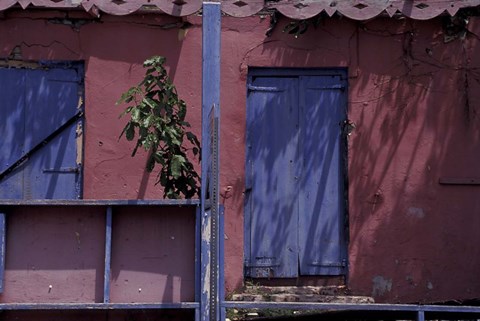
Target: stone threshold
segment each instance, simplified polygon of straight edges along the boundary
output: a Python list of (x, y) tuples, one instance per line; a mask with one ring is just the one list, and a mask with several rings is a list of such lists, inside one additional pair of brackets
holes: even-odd
[(247, 285), (241, 293), (232, 294), (229, 300), (236, 301), (270, 302), (314, 302), (337, 303), (374, 303), (374, 299), (372, 297), (362, 296), (355, 296), (349, 295), (348, 289), (344, 286), (274, 286), (263, 286)]

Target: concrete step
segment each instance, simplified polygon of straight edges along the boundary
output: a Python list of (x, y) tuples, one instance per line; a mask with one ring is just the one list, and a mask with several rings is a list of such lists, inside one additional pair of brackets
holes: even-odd
[(348, 289), (343, 286), (324, 286), (320, 287), (308, 286), (297, 287), (285, 286), (278, 287), (256, 286), (247, 286), (242, 293), (236, 293), (231, 296), (231, 300), (236, 301), (274, 302), (313, 302), (336, 303), (374, 303), (374, 298), (363, 296), (354, 296), (348, 295)]
[(370, 297), (358, 296), (334, 296), (328, 295), (306, 294), (239, 294), (233, 294), (231, 300), (236, 301), (243, 301), (266, 302), (312, 302), (335, 303), (374, 303), (374, 299)]
[(261, 286), (249, 285), (244, 288), (243, 293), (247, 294), (304, 294), (327, 295), (331, 296), (344, 295), (348, 295), (348, 289), (344, 286)]

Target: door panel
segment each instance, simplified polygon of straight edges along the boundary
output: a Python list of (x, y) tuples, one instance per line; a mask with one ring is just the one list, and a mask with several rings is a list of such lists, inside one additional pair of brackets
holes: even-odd
[[(33, 70), (29, 72), (26, 82), (27, 101), (25, 107), (27, 111), (26, 121), (27, 135), (26, 143), (28, 148), (32, 148), (60, 127), (78, 112), (79, 96), (79, 84), (76, 70), (59, 68), (46, 70)], [(79, 186), (80, 172), (77, 163), (77, 152), (76, 133), (77, 125), (76, 123), (63, 130), (51, 141), (32, 156), (25, 168), (24, 193), (24, 199), (74, 199), (79, 197)]]
[(77, 112), (79, 96), (78, 90), (79, 84), (76, 80), (77, 74), (74, 69), (60, 69), (36, 70), (27, 70), (28, 74), (26, 78), (25, 89), (26, 129), (27, 127), (25, 145), (27, 150), (32, 148), (43, 140), (54, 131), (62, 126), (68, 120), (74, 116)]
[(300, 185), (299, 212), (299, 251), (300, 275), (339, 275), (345, 273), (343, 222), (344, 213), (343, 154), (341, 138), (341, 128), (346, 116), (344, 97), (344, 88), (340, 77), (331, 76), (317, 77), (300, 77), (300, 100), (301, 112), (300, 133), (303, 155), (302, 179)]
[(1, 173), (21, 159), (25, 160), (0, 179), (0, 198), (9, 199), (72, 199), (79, 198), (81, 194), (80, 187), (81, 170), (77, 147), (81, 147), (77, 141), (77, 127), (81, 122), (78, 116), (82, 91), (78, 68), (54, 67), (46, 69), (0, 69), (0, 84), (7, 83), (0, 87), (1, 95), (10, 97), (0, 105), (0, 113), (3, 123), (0, 129), (7, 139), (0, 141), (0, 151)]
[(266, 70), (261, 70), (259, 76), (250, 76), (248, 83), (247, 114), (246, 189), (245, 217), (246, 231), (246, 275), (251, 277), (288, 278), (304, 275), (341, 275), (346, 273), (346, 259), (344, 189), (344, 151), (342, 128), (346, 115), (346, 78), (339, 72), (317, 75), (289, 75), (269, 76), (265, 74)]
[[(25, 109), (23, 108), (25, 104), (25, 97), (23, 94), (25, 79), (25, 71), (16, 69), (2, 69), (0, 75), (0, 94), (1, 92), (0, 106), (0, 172), (4, 171), (21, 157), (24, 151), (25, 127)], [(23, 198), (23, 172), (18, 172), (4, 178), (0, 186), (0, 198)]]
[(250, 238), (250, 251), (247, 264), (247, 273), (254, 277), (293, 277), (297, 275), (297, 228), (291, 228), (297, 225), (298, 218), (296, 182), (298, 167), (297, 152), (298, 130), (298, 106), (296, 95), (298, 88), (298, 80), (294, 78), (277, 78), (259, 77), (252, 81), (249, 89), (248, 100), (247, 124), (248, 128), (247, 145), (247, 206), (249, 213), (251, 231)]

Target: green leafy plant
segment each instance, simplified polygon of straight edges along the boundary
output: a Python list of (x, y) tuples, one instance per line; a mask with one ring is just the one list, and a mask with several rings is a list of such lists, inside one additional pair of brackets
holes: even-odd
[(138, 148), (141, 147), (149, 153), (146, 169), (151, 173), (157, 164), (161, 167), (156, 183), (164, 187), (164, 197), (172, 199), (183, 198), (191, 198), (199, 194), (199, 176), (189, 158), (189, 150), (184, 144), (189, 141), (190, 149), (194, 157), (200, 156), (200, 142), (194, 134), (187, 130), (191, 125), (185, 121), (187, 109), (185, 102), (179, 98), (175, 87), (170, 79), (164, 66), (166, 59), (160, 56), (155, 56), (146, 60), (143, 65), (146, 70), (145, 78), (136, 86), (132, 87), (122, 95), (117, 104), (129, 104), (120, 117), (127, 115), (130, 117), (120, 135), (120, 139), (124, 134), (127, 140), (132, 141), (137, 137), (136, 144), (132, 153), (132, 157), (136, 155)]

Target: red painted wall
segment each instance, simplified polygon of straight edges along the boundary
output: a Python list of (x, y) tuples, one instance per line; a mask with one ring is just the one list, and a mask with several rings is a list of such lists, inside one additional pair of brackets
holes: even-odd
[[(468, 299), (480, 296), (480, 282), (477, 271), (480, 264), (479, 235), (480, 186), (439, 185), (439, 178), (480, 178), (479, 117), (477, 112), (480, 95), (478, 79), (480, 20), (472, 17), (468, 27), (471, 32), (466, 39), (444, 43), (441, 18), (426, 22), (380, 18), (364, 23), (341, 19), (327, 19), (297, 39), (281, 32), (286, 20), (281, 20), (271, 37), (265, 37), (270, 19), (257, 16), (243, 19), (223, 17), (221, 87), (221, 191), (226, 210), (226, 272), (227, 288), (230, 292), (242, 285), (244, 156), (246, 77), (249, 66), (296, 67), (349, 67), (349, 117), (357, 126), (350, 137), (348, 155), (350, 241), (349, 246), (350, 271), (348, 284), (353, 294), (374, 296), (378, 302), (435, 302), (451, 299)], [(201, 17), (189, 17), (190, 27), (185, 32), (171, 25), (182, 20), (161, 16), (102, 17), (76, 29), (45, 17), (65, 18), (66, 13), (10, 12), (0, 23), (0, 57), (7, 57), (15, 46), (21, 46), (23, 59), (84, 60), (86, 65), (85, 84), (85, 104), (86, 112), (84, 197), (97, 199), (158, 198), (163, 194), (154, 183), (155, 176), (144, 171), (145, 159), (130, 157), (131, 144), (117, 139), (125, 121), (117, 119), (121, 109), (114, 105), (121, 93), (142, 77), (142, 60), (154, 54), (166, 56), (169, 71), (180, 94), (189, 107), (189, 119), (199, 134), (201, 99)], [(79, 13), (69, 13), (70, 17), (92, 18)]]
[[(1, 303), (82, 303), (103, 302), (105, 237), (105, 207), (22, 207), (8, 210), (5, 282), (4, 291), (0, 297)], [(194, 293), (195, 278), (194, 259), (195, 207), (117, 207), (113, 207), (110, 303), (190, 302), (195, 300)]]

